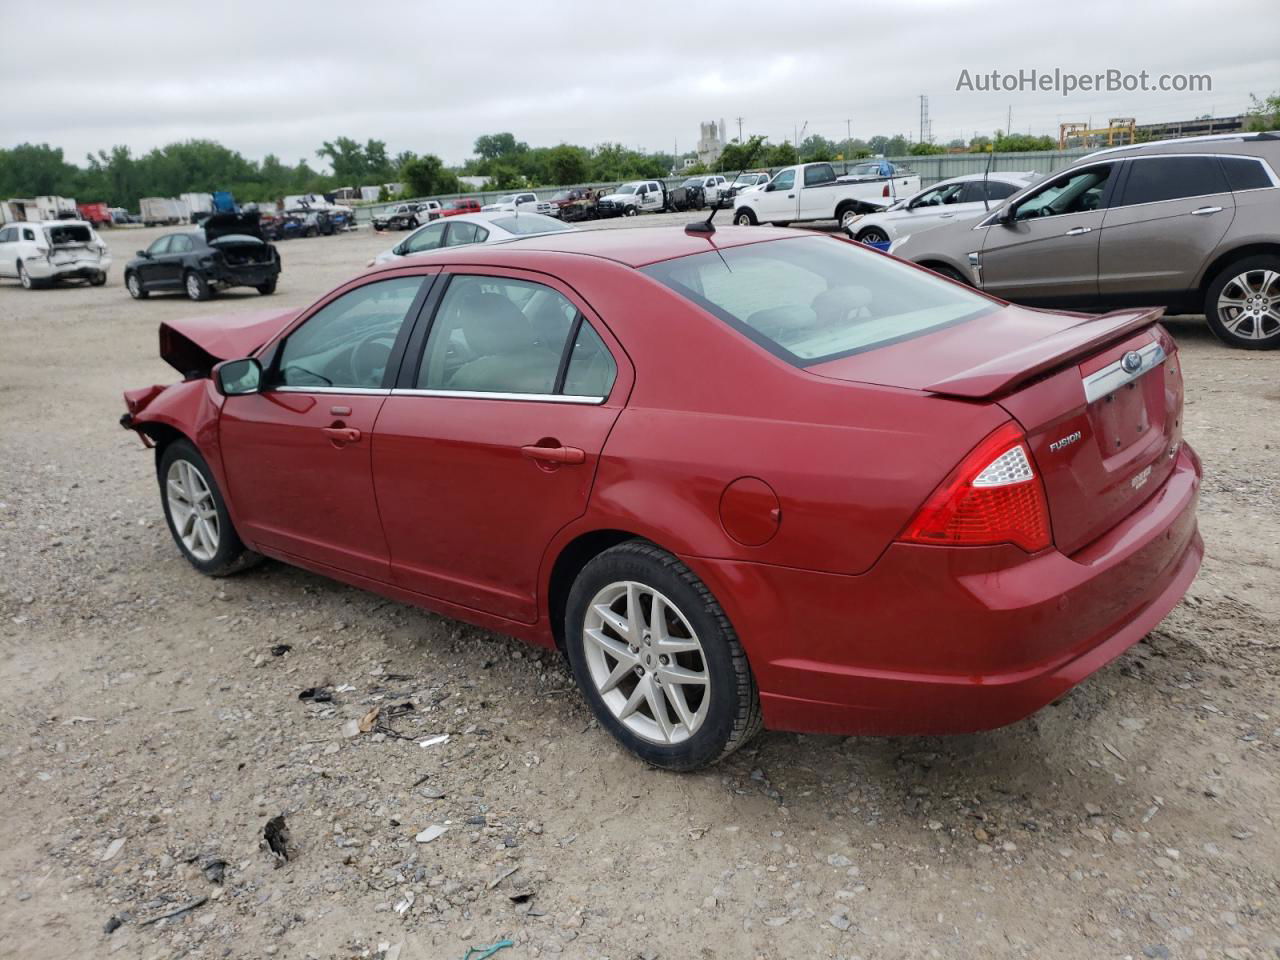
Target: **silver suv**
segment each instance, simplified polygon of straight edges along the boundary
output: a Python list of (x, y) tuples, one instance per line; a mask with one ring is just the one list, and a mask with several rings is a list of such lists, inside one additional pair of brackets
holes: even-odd
[(1032, 305), (1097, 310), (1139, 305), (1163, 305), (1172, 313), (1205, 313), (1213, 332), (1228, 345), (1251, 349), (1280, 349), (1280, 132), (1180, 139), (1104, 150), (1083, 158), (1064, 170), (1022, 190), (986, 216), (899, 238), (889, 251), (1009, 301)]

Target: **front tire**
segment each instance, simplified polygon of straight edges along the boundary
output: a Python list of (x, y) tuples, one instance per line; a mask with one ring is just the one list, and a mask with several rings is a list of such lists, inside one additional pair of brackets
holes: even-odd
[(1227, 267), (1213, 280), (1206, 293), (1205, 308), (1206, 318), (1213, 333), (1226, 345), (1240, 349), (1260, 350), (1280, 348), (1280, 257), (1269, 255), (1245, 257)]
[(857, 233), (854, 239), (862, 243), (885, 243), (889, 241), (889, 237), (883, 229), (874, 226), (863, 229)]
[(270, 295), (275, 293), (277, 286), (277, 278), (272, 278), (272, 279), (256, 287), (257, 291), (262, 295)]
[(744, 208), (740, 210), (735, 214), (734, 223), (739, 226), (752, 226), (757, 225), (758, 221), (754, 213), (749, 209)]
[(260, 559), (259, 555), (247, 549), (234, 529), (224, 500), (207, 462), (187, 439), (179, 439), (166, 446), (158, 460), (158, 474), (165, 518), (175, 542), (188, 561), (203, 574), (215, 577), (230, 575), (251, 566)]
[(199, 273), (195, 271), (187, 271), (184, 277), (184, 288), (188, 298), (194, 301), (206, 301), (212, 297), (212, 291), (206, 279)]
[(692, 770), (718, 761), (746, 743), (761, 727), (759, 695), (747, 660), (729, 619), (704, 583), (678, 558), (648, 542), (633, 539), (603, 552), (589, 562), (575, 580), (568, 599), (565, 626), (566, 649), (577, 683), (600, 724), (629, 750), (653, 766), (676, 771)]
[(624, 216), (631, 217), (638, 215), (639, 210), (635, 207), (627, 207), (624, 212)]
[(107, 276), (104, 271), (99, 271), (90, 278), (90, 284), (93, 286), (102, 286), (106, 284)]
[(149, 291), (144, 288), (137, 273), (129, 273), (125, 279), (126, 288), (131, 297), (136, 300), (146, 299), (149, 295)]

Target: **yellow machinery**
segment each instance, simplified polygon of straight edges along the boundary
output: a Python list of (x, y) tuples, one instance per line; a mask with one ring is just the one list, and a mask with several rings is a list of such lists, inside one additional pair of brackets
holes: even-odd
[(1102, 146), (1104, 137), (1106, 146), (1117, 146), (1135, 143), (1136, 136), (1136, 118), (1110, 118), (1107, 128), (1090, 128), (1087, 123), (1069, 122), (1060, 124), (1059, 149), (1066, 149), (1072, 146)]

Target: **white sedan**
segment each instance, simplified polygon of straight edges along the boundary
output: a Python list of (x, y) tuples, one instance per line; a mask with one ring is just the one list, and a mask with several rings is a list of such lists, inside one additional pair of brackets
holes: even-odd
[(522, 237), (577, 230), (555, 218), (536, 213), (515, 212), (495, 212), (491, 213), (465, 214), (435, 221), (415, 231), (395, 246), (379, 254), (367, 263), (370, 267), (391, 262), (399, 258), (446, 247), (497, 243)]
[(945, 180), (898, 201), (883, 211), (854, 218), (844, 226), (850, 238), (867, 243), (886, 243), (906, 234), (916, 234), (940, 225), (980, 215), (1038, 179), (1042, 176), (1033, 172), (992, 172), (988, 175), (970, 174)]

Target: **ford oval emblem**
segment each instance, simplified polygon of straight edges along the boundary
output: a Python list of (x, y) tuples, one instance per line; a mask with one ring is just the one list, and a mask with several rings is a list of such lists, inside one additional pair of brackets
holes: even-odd
[(1138, 372), (1143, 367), (1143, 359), (1140, 353), (1134, 351), (1130, 351), (1124, 355), (1121, 361), (1121, 366), (1124, 372), (1131, 374)]

